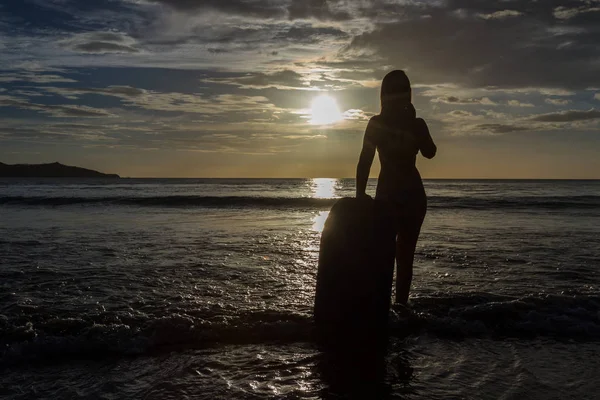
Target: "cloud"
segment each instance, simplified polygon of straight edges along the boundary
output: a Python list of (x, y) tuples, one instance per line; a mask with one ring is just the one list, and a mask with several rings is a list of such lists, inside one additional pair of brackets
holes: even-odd
[(291, 20), (302, 19), (313, 19), (325, 21), (344, 21), (352, 18), (347, 9), (347, 5), (345, 2), (329, 0), (293, 0), (289, 1), (275, 0), (270, 1), (250, 0), (204, 0), (200, 1), (190, 0), (151, 0), (152, 2), (166, 5), (176, 10), (185, 12), (194, 11), (216, 11), (224, 14), (235, 15), (264, 19), (275, 18), (283, 18), (287, 17)]
[(325, 39), (346, 39), (350, 36), (347, 33), (335, 27), (326, 27), (322, 26), (316, 27), (310, 24), (303, 24), (299, 25), (292, 25), (289, 29), (281, 31), (273, 39), (285, 41), (295, 44), (302, 43), (317, 43)]
[(508, 100), (507, 104), (512, 107), (534, 107), (534, 105), (530, 103), (521, 102), (521, 101), (512, 99), (514, 100)]
[(72, 139), (75, 135), (74, 134), (49, 132), (42, 127), (24, 127), (16, 126), (6, 127), (2, 126), (0, 129), (0, 141), (4, 142), (8, 141), (10, 143), (20, 142), (31, 143), (50, 143), (63, 142), (66, 140)]
[(496, 90), (503, 93), (516, 94), (538, 94), (546, 96), (572, 96), (576, 95), (576, 91), (560, 88), (538, 87), (525, 87), (521, 88), (502, 88), (504, 89), (490, 88)]
[(21, 82), (44, 83), (72, 83), (78, 81), (68, 78), (58, 75), (52, 74), (42, 74), (31, 72), (27, 72), (17, 73), (12, 72), (0, 74), (0, 82)]
[(478, 14), (478, 17), (488, 20), (493, 19), (501, 19), (520, 16), (524, 14), (523, 13), (519, 11), (511, 10), (501, 10), (503, 11), (498, 11), (488, 14)]
[(545, 114), (535, 116), (531, 118), (532, 121), (545, 122), (570, 122), (592, 120), (596, 119), (600, 119), (600, 110), (595, 109), (591, 109), (586, 111), (576, 110), (571, 110)]
[[(231, 162), (241, 164), (241, 172), (251, 172), (247, 158), (236, 155), (272, 155), (287, 152), (266, 167), (285, 175), (284, 163), (311, 163), (317, 170), (320, 156), (330, 163), (349, 158), (349, 171), (367, 119), (379, 110), (379, 89), (382, 77), (392, 69), (406, 69), (413, 83), (416, 108), (427, 121), (434, 136), (447, 146), (446, 154), (457, 154), (456, 145), (483, 154), (491, 147), (487, 136), (507, 135), (493, 140), (501, 148), (518, 148), (519, 138), (534, 132), (556, 131), (545, 138), (540, 154), (559, 149), (583, 161), (575, 146), (590, 153), (595, 149), (577, 138), (595, 136), (600, 120), (587, 112), (600, 84), (597, 62), (600, 58), (598, 12), (589, 11), (599, 2), (574, 0), (478, 0), (343, 0), (321, 1), (263, 0), (119, 0), (95, 1), (59, 0), (12, 1), (2, 5), (0, 74), (2, 102), (1, 148), (35, 149), (19, 140), (60, 145), (50, 151), (87, 156), (86, 150), (113, 160), (123, 156), (126, 164), (148, 162), (158, 172), (177, 150), (197, 151), (202, 154), (177, 153), (175, 164), (187, 164), (186, 157), (204, 164), (196, 170), (204, 174), (222, 174)], [(313, 127), (301, 113), (319, 92), (310, 89), (328, 90), (337, 100), (346, 120), (330, 128)], [(514, 156), (518, 162), (538, 170), (535, 158)], [(159, 149), (161, 154), (144, 160), (140, 149)], [(442, 176), (455, 166), (450, 163), (434, 173)], [(484, 136), (476, 140), (444, 136)], [(567, 140), (562, 131), (574, 132)]]
[(548, 98), (544, 100), (547, 104), (558, 105), (566, 105), (571, 103), (571, 100), (566, 99)]
[(150, 0), (151, 2), (164, 4), (177, 10), (186, 12), (198, 10), (214, 11), (218, 11), (225, 14), (232, 14), (258, 18), (267, 18), (284, 17), (286, 13), (286, 2), (278, 1), (242, 0), (204, 0), (200, 1), (190, 0)]
[(93, 39), (101, 41), (118, 42), (123, 42), (127, 41), (126, 37), (124, 34), (115, 32), (95, 32), (90, 35), (90, 38)]
[(288, 10), (290, 20), (291, 19), (307, 19), (314, 18), (320, 20), (344, 21), (353, 18), (348, 12), (340, 7), (339, 6), (338, 2), (325, 0), (292, 0)]
[(133, 38), (125, 33), (115, 32), (106, 32), (100, 31), (98, 32), (90, 32), (74, 34), (73, 36), (60, 42), (62, 46), (72, 51), (95, 54), (120, 53), (137, 53), (140, 51), (137, 47), (137, 41)]
[(267, 88), (271, 87), (282, 88), (307, 88), (308, 82), (303, 81), (303, 75), (291, 70), (283, 70), (270, 73), (256, 72), (243, 74), (241, 75), (222, 78), (208, 78), (201, 80), (205, 82), (225, 84), (238, 86), (245, 89), (252, 88)]
[[(14, 95), (21, 97), (30, 97), (28, 98), (35, 97), (41, 97), (46, 96), (46, 93), (30, 90), (11, 90), (11, 94)], [(1, 89), (0, 92), (2, 91)]]
[(228, 53), (231, 51), (229, 50), (218, 48), (208, 48), (207, 51), (212, 54), (221, 54)]
[(466, 118), (470, 118), (468, 119), (474, 118), (477, 116), (471, 112), (466, 111), (462, 110), (454, 110), (450, 112), (447, 115), (453, 118), (462, 118), (460, 119)]
[(146, 90), (129, 86), (112, 85), (104, 88), (88, 88), (66, 87), (45, 87), (39, 88), (45, 91), (61, 95), (61, 96), (74, 99), (83, 94), (99, 94), (124, 98), (131, 98), (141, 96), (149, 92)]
[(85, 94), (96, 94), (120, 98), (126, 105), (147, 110), (196, 114), (204, 114), (213, 118), (220, 116), (226, 116), (232, 123), (237, 118), (248, 121), (275, 118), (274, 113), (282, 111), (276, 107), (264, 96), (249, 96), (229, 94), (223, 94), (212, 96), (204, 96), (196, 94), (173, 92), (160, 92), (126, 86), (111, 86), (104, 88), (73, 88), (45, 87), (39, 88), (48, 92), (72, 99)]
[(285, 139), (298, 140), (307, 140), (318, 139), (322, 139), (327, 137), (326, 135), (318, 134), (314, 135), (285, 135), (281, 137)]
[(135, 53), (139, 51), (139, 50), (129, 46), (114, 43), (97, 41), (78, 44), (72, 47), (73, 49), (88, 53)]
[(361, 109), (348, 109), (350, 110), (346, 110), (343, 114), (345, 120), (353, 120), (364, 121), (368, 121), (372, 114), (368, 113), (367, 113)]
[(491, 100), (487, 97), (475, 98), (459, 98), (455, 96), (443, 96), (445, 97), (440, 97), (432, 99), (431, 98), (431, 102), (435, 103), (458, 104), (465, 105), (469, 104), (490, 105), (496, 105), (498, 104)]
[(594, 7), (584, 6), (571, 8), (563, 6), (555, 7), (553, 14), (555, 18), (563, 20), (567, 20), (575, 17), (581, 14), (595, 12), (600, 12), (600, 7)]
[(38, 111), (51, 115), (53, 117), (77, 117), (81, 118), (94, 117), (112, 117), (114, 115), (102, 109), (79, 105), (52, 105), (32, 103), (21, 99), (7, 96), (0, 96), (0, 107), (13, 107), (23, 109)]
[(443, 131), (448, 133), (452, 136), (484, 136), (504, 134), (523, 130), (527, 130), (520, 125), (518, 120), (508, 115), (487, 110), (476, 112), (478, 111), (453, 110), (450, 112), (442, 114), (437, 113), (426, 119), (431, 126), (436, 123), (441, 123), (443, 127)]
[(585, 18), (558, 20), (552, 17), (553, 2), (511, 1), (511, 9), (522, 14), (518, 18), (482, 19), (479, 14), (492, 15), (499, 11), (497, 2), (479, 2), (463, 0), (453, 0), (444, 2), (428, 3), (406, 3), (405, 17), (391, 22), (376, 22), (372, 30), (356, 35), (344, 51), (370, 50), (386, 64), (405, 69), (413, 82), (428, 84), (454, 83), (460, 86), (477, 88), (494, 87), (502, 89), (531, 87), (554, 88), (577, 90), (594, 85), (600, 85), (600, 75), (594, 62), (600, 55), (600, 47), (596, 46), (600, 39), (600, 13), (588, 13)]
[(475, 125), (473, 129), (491, 133), (496, 134), (505, 134), (515, 132), (526, 131), (531, 129), (527, 127), (509, 124), (493, 123), (488, 124), (483, 124)]

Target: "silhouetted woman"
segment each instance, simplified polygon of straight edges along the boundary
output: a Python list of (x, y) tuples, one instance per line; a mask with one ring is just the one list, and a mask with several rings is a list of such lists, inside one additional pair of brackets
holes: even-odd
[(404, 71), (396, 70), (387, 74), (382, 81), (381, 94), (381, 113), (371, 118), (366, 129), (356, 175), (356, 198), (366, 196), (367, 181), (376, 150), (378, 151), (381, 167), (376, 192), (376, 199), (387, 205), (393, 218), (396, 231), (396, 302), (405, 305), (408, 300), (413, 268), (414, 254), (421, 227), (426, 214), (427, 200), (421, 178), (415, 164), (418, 152), (430, 159), (434, 157), (437, 149), (431, 137), (425, 121), (421, 118), (417, 118), (415, 109), (411, 102), (411, 91), (410, 82)]

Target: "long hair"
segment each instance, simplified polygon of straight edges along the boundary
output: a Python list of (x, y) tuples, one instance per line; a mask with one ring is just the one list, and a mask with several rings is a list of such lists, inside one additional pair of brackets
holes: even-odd
[(407, 111), (414, 114), (414, 108), (411, 102), (412, 98), (412, 94), (410, 82), (405, 72), (401, 70), (394, 70), (390, 72), (383, 78), (380, 97), (381, 101), (381, 115), (394, 116), (399, 114), (397, 113), (403, 114)]

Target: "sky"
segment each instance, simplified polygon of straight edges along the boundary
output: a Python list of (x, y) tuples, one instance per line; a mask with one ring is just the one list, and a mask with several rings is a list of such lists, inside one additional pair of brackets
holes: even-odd
[[(418, 165), (424, 178), (600, 178), (600, 0), (342, 0), (3, 0), (0, 4), (0, 163), (59, 162), (132, 177), (353, 177), (368, 119), (379, 112), (379, 90), (382, 77), (393, 69), (404, 69), (413, 83), (413, 100), (419, 116), (425, 118), (439, 151), (434, 160), (419, 158)], [(336, 122), (319, 124), (313, 113), (325, 111), (332, 100)], [(325, 106), (313, 99), (326, 97)], [(378, 175), (377, 161), (371, 175)]]

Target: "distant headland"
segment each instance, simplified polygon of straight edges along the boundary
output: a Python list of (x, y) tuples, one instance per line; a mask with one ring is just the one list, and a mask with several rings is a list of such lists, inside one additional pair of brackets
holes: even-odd
[(15, 164), (11, 165), (2, 163), (0, 161), (0, 177), (31, 177), (74, 178), (121, 178), (116, 174), (105, 174), (97, 171), (73, 166), (69, 166), (58, 163), (58, 162), (46, 164)]

